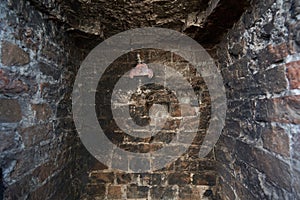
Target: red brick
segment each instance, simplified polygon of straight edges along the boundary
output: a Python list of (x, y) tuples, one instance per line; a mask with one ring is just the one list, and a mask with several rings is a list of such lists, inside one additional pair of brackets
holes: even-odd
[(289, 81), (290, 85), (290, 88), (293, 89), (300, 89), (300, 61), (294, 61), (296, 62), (291, 62), (286, 64), (287, 70), (287, 77)]

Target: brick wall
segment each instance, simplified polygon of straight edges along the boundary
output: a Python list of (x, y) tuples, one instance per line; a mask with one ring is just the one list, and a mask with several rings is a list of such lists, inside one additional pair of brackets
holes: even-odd
[(252, 6), (245, 12), (240, 20), (226, 36), (216, 50), (217, 57), (227, 91), (228, 107), (226, 126), (216, 148), (216, 154), (220, 176), (219, 183), (219, 192), (222, 199), (299, 199), (299, 157), (297, 157), (299, 149), (299, 99), (299, 69), (299, 5), (298, 1), (252, 1)]
[[(0, 173), (0, 198), (11, 199), (177, 199), (212, 199), (218, 196), (222, 199), (300, 199), (300, 157), (299, 140), (300, 125), (299, 104), (300, 44), (299, 23), (300, 9), (298, 1), (269, 0), (265, 1), (252, 1), (250, 7), (217, 47), (211, 50), (217, 61), (223, 76), (228, 100), (228, 108), (226, 125), (216, 148), (204, 159), (197, 158), (197, 154), (208, 124), (209, 117), (210, 101), (206, 86), (201, 77), (195, 76), (193, 67), (175, 54), (151, 49), (129, 53), (115, 61), (99, 83), (98, 95), (105, 91), (112, 92), (112, 82), (116, 80), (122, 71), (116, 69), (121, 65), (123, 70), (129, 70), (136, 65), (136, 53), (139, 52), (146, 63), (157, 62), (168, 65), (181, 72), (193, 86), (201, 100), (200, 109), (201, 116), (199, 132), (188, 152), (163, 169), (150, 173), (125, 173), (109, 169), (91, 156), (81, 144), (72, 119), (71, 98), (72, 88), (80, 63), (94, 46), (101, 42), (100, 36), (86, 33), (72, 28), (59, 17), (59, 5), (52, 1), (16, 1), (0, 2)], [(100, 124), (108, 126), (105, 133), (116, 145), (129, 151), (146, 152), (160, 147), (174, 136), (172, 131), (154, 138), (158, 145), (154, 145), (148, 140), (138, 140), (120, 132), (115, 132), (116, 127), (108, 121), (107, 115), (98, 115)], [(107, 110), (111, 105), (96, 95), (98, 112)], [(136, 119), (147, 119), (144, 109), (141, 113), (135, 113)], [(133, 105), (126, 103), (122, 106), (140, 107), (137, 95)], [(164, 101), (166, 90), (161, 88), (159, 100)], [(170, 78), (167, 73), (156, 77), (163, 79)], [(174, 129), (174, 122), (165, 127), (169, 130)], [(180, 113), (174, 106), (172, 112)]]
[[(64, 32), (64, 27), (54, 19), (38, 11), (27, 1), (1, 1), (0, 6), (0, 47), (1, 51), (0, 62), (0, 164), (1, 170), (0, 199), (49, 199), (64, 199), (68, 197), (72, 199), (78, 198), (78, 194), (81, 187), (76, 174), (83, 165), (78, 167), (79, 158), (74, 152), (84, 155), (84, 150), (76, 147), (79, 141), (71, 121), (70, 104), (66, 103), (70, 98), (67, 91), (71, 91), (71, 83), (68, 79), (72, 71), (68, 72), (68, 65), (79, 66), (75, 58), (79, 58), (80, 50), (73, 59), (68, 59), (72, 54), (69, 47), (72, 43)], [(49, 3), (49, 7), (57, 6), (53, 3)]]
[[(184, 109), (184, 105), (179, 106), (177, 102), (173, 100), (177, 97), (162, 87), (158, 86), (141, 87), (142, 94), (134, 93), (130, 102), (126, 101), (125, 96), (117, 105), (111, 104), (111, 94), (118, 79), (137, 64), (136, 56), (139, 53), (144, 61), (149, 64), (157, 63), (171, 67), (184, 75), (185, 79), (193, 86), (201, 103), (200, 108), (194, 107), (189, 108), (188, 113), (195, 113), (199, 110), (201, 114), (200, 121), (199, 130), (196, 137), (188, 151), (178, 159), (162, 169), (151, 173), (127, 173), (109, 169), (96, 160), (93, 168), (87, 172), (89, 179), (85, 192), (81, 198), (86, 199), (193, 199), (212, 198), (215, 191), (216, 179), (216, 171), (215, 160), (213, 152), (205, 158), (198, 158), (198, 153), (208, 127), (208, 123), (210, 116), (210, 99), (208, 90), (203, 80), (200, 76), (196, 76), (194, 68), (186, 61), (174, 53), (151, 49), (143, 49), (134, 51), (124, 55), (113, 62), (106, 71), (99, 82), (96, 95), (96, 112), (101, 126), (108, 138), (117, 146), (128, 151), (140, 153), (143, 152), (155, 151), (161, 148), (172, 140), (176, 136), (176, 132), (185, 130), (178, 130), (178, 117), (181, 116), (180, 109)], [(157, 135), (151, 138), (138, 138), (131, 136), (120, 130), (117, 125), (112, 121), (113, 117), (108, 110), (113, 106), (119, 106), (125, 109), (135, 109), (131, 116), (135, 116), (136, 122), (141, 124), (146, 123), (144, 119), (149, 119), (146, 106), (141, 103), (141, 96), (152, 93), (156, 96), (145, 103), (150, 104), (155, 103), (163, 105), (168, 102), (169, 112), (174, 119), (166, 123), (164, 127), (160, 126), (159, 120), (164, 120), (165, 116), (156, 116), (151, 123), (154, 129), (161, 130)], [(166, 70), (162, 73), (154, 70), (154, 74), (153, 81), (161, 80), (172, 79), (172, 74)], [(128, 84), (133, 84), (136, 88), (139, 85), (138, 76), (131, 80), (128, 76)], [(127, 91), (118, 91), (116, 96), (121, 97), (129, 93)], [(129, 169), (134, 170), (135, 160), (129, 161)], [(139, 133), (143, 129), (135, 129), (131, 131)], [(183, 126), (189, 126), (188, 123)], [(121, 106), (120, 102), (124, 102)], [(192, 121), (189, 123), (196, 123)], [(111, 162), (118, 162), (114, 160)]]

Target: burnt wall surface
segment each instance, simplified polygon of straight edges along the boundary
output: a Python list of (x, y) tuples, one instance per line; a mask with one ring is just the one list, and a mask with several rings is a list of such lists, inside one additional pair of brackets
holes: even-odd
[[(299, 80), (300, 50), (299, 26), (299, 1), (270, 0), (264, 1), (254, 0), (250, 2), (234, 0), (188, 1), (85, 1), (81, 0), (59, 1), (12, 0), (0, 2), (0, 177), (0, 198), (9, 199), (182, 199), (211, 199), (219, 197), (223, 199), (300, 199), (299, 113), (300, 85)], [(155, 26), (169, 28), (183, 32), (210, 48), (222, 73), (228, 100), (228, 109), (226, 123), (223, 133), (215, 149), (205, 159), (198, 159), (197, 154), (208, 124), (210, 104), (206, 86), (201, 77), (195, 76), (193, 67), (173, 53), (154, 50), (138, 51), (146, 62), (157, 62), (170, 65), (183, 74), (190, 82), (201, 99), (200, 112), (203, 116), (198, 134), (187, 153), (163, 169), (150, 173), (125, 173), (109, 169), (91, 156), (85, 149), (79, 140), (72, 118), (71, 95), (75, 77), (81, 62), (93, 47), (108, 37), (125, 30), (146, 26)], [(107, 121), (105, 112), (103, 116), (99, 115), (99, 123), (107, 126), (106, 135), (118, 146), (131, 151), (147, 152), (158, 148), (173, 137), (173, 133), (169, 131), (158, 138), (143, 140), (132, 138), (118, 132), (114, 126)], [(119, 58), (110, 68), (98, 88), (98, 92), (111, 91), (110, 81), (114, 81), (122, 72), (115, 69), (121, 64), (126, 70), (136, 66), (136, 51)], [(123, 106), (139, 108), (142, 114), (132, 114), (139, 119), (147, 119), (136, 95), (135, 104), (124, 103)], [(108, 105), (100, 99), (96, 107), (100, 113), (107, 110)], [(163, 88), (153, 88), (163, 95), (167, 93)], [(159, 103), (166, 103), (165, 96), (161, 96)], [(170, 123), (166, 129), (172, 129), (176, 123)], [(167, 73), (157, 78), (171, 78)], [(158, 123), (165, 116), (161, 115), (156, 117)], [(241, 19), (231, 28), (232, 24), (237, 21), (243, 12)], [(176, 108), (173, 113), (181, 113)], [(232, 30), (222, 37), (228, 29)], [(142, 94), (149, 95), (145, 89)], [(199, 110), (192, 108), (191, 113)]]
[[(210, 117), (210, 97), (203, 78), (195, 73), (195, 68), (182, 58), (174, 53), (155, 49), (144, 49), (130, 52), (118, 58), (106, 69), (99, 82), (96, 95), (96, 111), (99, 122), (105, 134), (116, 146), (127, 151), (138, 153), (146, 153), (156, 151), (164, 147), (178, 136), (179, 131), (186, 135), (185, 137), (190, 137), (188, 130), (195, 124), (199, 123), (197, 135), (191, 145), (185, 142), (184, 137), (174, 145), (186, 145), (190, 146), (186, 153), (160, 170), (149, 173), (132, 173), (138, 171), (139, 161), (133, 159), (128, 161), (128, 172), (109, 169), (97, 161), (90, 171), (86, 171), (89, 177), (86, 189), (81, 199), (213, 199), (215, 195), (217, 174), (214, 155), (213, 151), (206, 158), (198, 158), (198, 154), (205, 135)], [(154, 76), (150, 81), (164, 83), (144, 85), (138, 81), (149, 81), (149, 77), (138, 77), (130, 78), (127, 73), (137, 65), (137, 53), (147, 64), (160, 64), (163, 71), (153, 68)], [(183, 74), (185, 80), (191, 84), (197, 95), (196, 100), (184, 94), (185, 103), (179, 103), (176, 99), (179, 93), (187, 93), (186, 88), (183, 86), (175, 93), (164, 86), (167, 82), (182, 85), (181, 80), (176, 80), (176, 74), (163, 66), (168, 66), (177, 72)], [(124, 112), (128, 108), (134, 122), (141, 125), (139, 128), (132, 128), (126, 131), (125, 127), (130, 125), (129, 120), (122, 115), (113, 117), (110, 110), (116, 107)], [(132, 85), (133, 90), (118, 90), (114, 88), (120, 77), (123, 77), (126, 83)], [(119, 117), (123, 123), (123, 130), (113, 121)], [(144, 134), (150, 135), (154, 132), (158, 132), (154, 136), (143, 138), (137, 136)], [(111, 103), (112, 90), (116, 91), (116, 99)], [(114, 165), (119, 167), (118, 160), (113, 159)], [(136, 137), (129, 135), (131, 131), (137, 133)], [(156, 110), (154, 104), (164, 106)], [(150, 130), (142, 126), (147, 124), (151, 126)], [(196, 119), (192, 117), (201, 113), (200, 117)], [(193, 107), (189, 106), (191, 101), (195, 101)], [(128, 92), (132, 92), (132, 96), (128, 99)], [(187, 122), (181, 126), (183, 120)], [(140, 86), (140, 92), (137, 91)]]
[(226, 126), (216, 148), (216, 155), (218, 163), (220, 179), (219, 180), (221, 199), (300, 199), (299, 183), (300, 177), (299, 168), (299, 136), (300, 130), (299, 121), (300, 117), (299, 112), (299, 72), (300, 68), (299, 45), (299, 1), (267, 0), (269, 1), (252, 1), (251, 6), (243, 15), (240, 20), (229, 32), (217, 49), (217, 55), (227, 91), (228, 107)]
[(27, 1), (0, 1), (0, 47), (1, 51), (0, 62), (0, 162), (1, 171), (0, 199), (78, 199), (78, 194), (81, 188), (79, 178), (75, 175), (85, 163), (80, 162), (78, 155), (84, 155), (84, 151), (78, 148), (77, 135), (73, 128), (70, 110), (70, 98), (72, 70), (80, 57), (81, 52), (77, 51), (75, 57), (73, 50), (76, 48), (69, 48), (73, 43), (67, 39), (63, 25), (54, 20), (46, 13), (39, 12)]

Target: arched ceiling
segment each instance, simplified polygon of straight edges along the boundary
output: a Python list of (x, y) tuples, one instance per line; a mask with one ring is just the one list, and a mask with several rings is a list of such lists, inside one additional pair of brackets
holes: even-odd
[(155, 0), (72, 0), (68, 1), (56, 0), (30, 0), (31, 3), (51, 18), (59, 20), (67, 25), (67, 31), (79, 33), (86, 35), (96, 36), (104, 39), (125, 30), (140, 27), (147, 27), (151, 26), (168, 28), (182, 32), (190, 36), (205, 46), (210, 46), (218, 43), (222, 35), (237, 21), (248, 5), (248, 0)]

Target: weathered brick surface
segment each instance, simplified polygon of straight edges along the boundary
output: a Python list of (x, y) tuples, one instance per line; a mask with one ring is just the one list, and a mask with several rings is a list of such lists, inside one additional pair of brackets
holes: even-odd
[(191, 178), (190, 174), (186, 173), (173, 173), (168, 176), (168, 183), (171, 185), (185, 185), (191, 183)]
[(176, 193), (177, 191), (175, 187), (169, 186), (165, 187), (159, 186), (161, 187), (155, 187), (151, 188), (151, 198), (154, 199), (160, 199), (167, 198), (172, 199), (176, 198)]
[(122, 188), (121, 186), (117, 186), (111, 185), (112, 186), (108, 186), (108, 193), (107, 197), (110, 199), (121, 199), (122, 197)]
[(261, 135), (263, 142), (264, 149), (265, 148), (269, 150), (269, 151), (274, 152), (283, 156), (288, 157), (290, 156), (290, 148), (289, 150), (290, 144), (289, 133), (284, 129), (280, 127), (276, 126), (275, 127), (273, 126), (267, 125), (267, 126), (263, 128)]
[(289, 191), (291, 191), (291, 172), (288, 164), (278, 159), (274, 156), (261, 150), (252, 147), (242, 142), (238, 142), (237, 145), (237, 154), (238, 158), (250, 165), (256, 168), (262, 172), (265, 173), (268, 179), (279, 185), (285, 189)]
[(114, 174), (110, 172), (111, 173), (92, 173), (91, 175), (92, 183), (96, 184), (99, 183), (105, 184), (106, 183), (113, 183), (114, 181)]
[[(158, 199), (162, 198), (171, 199), (188, 199), (188, 197), (178, 197), (179, 187), (188, 186), (193, 194), (188, 194), (190, 198), (201, 198), (207, 189), (199, 189), (198, 187), (206, 187), (215, 188), (217, 181), (216, 164), (214, 161), (213, 153), (206, 158), (197, 158), (199, 147), (205, 135), (209, 119), (210, 111), (210, 99), (208, 90), (203, 79), (199, 76), (197, 77), (193, 66), (189, 66), (183, 58), (170, 52), (165, 52), (161, 50), (147, 49), (144, 50), (137, 50), (124, 55), (119, 58), (105, 71), (108, 73), (103, 75), (98, 85), (96, 97), (96, 111), (98, 118), (100, 124), (105, 131), (108, 138), (116, 145), (124, 150), (139, 153), (144, 153), (155, 151), (164, 147), (174, 139), (176, 139), (178, 131), (184, 131), (195, 124), (199, 124), (199, 119), (187, 118), (190, 116), (196, 115), (200, 109), (201, 114), (199, 131), (195, 139), (188, 152), (172, 163), (162, 169), (155, 171), (155, 173), (144, 173), (132, 174), (118, 173), (113, 170), (107, 171), (99, 169), (95, 166), (90, 172), (89, 183), (94, 184), (103, 176), (107, 177), (107, 173), (112, 173), (108, 181), (101, 181), (108, 186), (116, 183), (123, 188), (122, 195), (130, 199), (139, 198), (143, 198)], [(160, 131), (154, 136), (145, 139), (131, 136), (120, 130), (117, 125), (110, 120), (113, 118), (107, 108), (111, 106), (110, 94), (113, 90), (112, 86), (117, 82), (117, 78), (121, 76), (125, 73), (125, 69), (129, 70), (136, 65), (136, 55), (138, 52), (147, 63), (162, 63), (172, 67), (184, 75), (194, 88), (195, 92), (201, 97), (201, 104), (198, 109), (195, 102), (195, 106), (188, 106), (190, 103), (179, 104), (176, 95), (171, 91), (159, 85), (147, 86), (141, 87), (141, 93), (135, 93), (135, 90), (130, 98), (130, 103), (124, 100), (127, 94), (123, 91), (119, 91), (116, 101), (123, 105), (114, 105), (123, 110), (128, 109), (134, 122), (141, 125), (149, 123), (154, 129)], [(152, 115), (153, 119), (149, 120), (149, 107), (154, 103), (162, 104), (172, 118), (164, 123), (165, 116), (161, 111)], [(143, 162), (143, 166), (148, 165), (150, 170), (150, 163), (148, 159), (140, 160), (133, 158), (127, 162), (129, 170), (135, 171), (139, 171), (139, 167)], [(166, 80), (174, 78), (171, 73), (155, 73), (154, 82), (156, 78)], [(183, 112), (187, 115), (186, 122), (183, 126), (182, 130), (179, 130), (180, 120), (177, 119), (181, 117)], [(139, 84), (137, 79), (127, 79), (128, 83), (135, 87)], [(178, 140), (178, 145), (186, 144), (186, 138), (182, 138)], [(136, 133), (147, 132), (146, 130), (133, 129), (132, 131)], [(122, 125), (128, 124), (131, 119), (123, 120)], [(118, 166), (118, 159), (113, 159), (114, 165)], [(215, 190), (212, 190), (211, 196), (215, 196)], [(187, 95), (186, 102), (191, 101)], [(121, 64), (123, 72), (118, 68)], [(145, 101), (144, 96), (150, 96)], [(191, 137), (187, 131), (186, 137)], [(95, 196), (86, 194), (92, 198)]]
[(212, 171), (204, 171), (206, 172), (198, 173), (194, 174), (192, 178), (192, 183), (195, 185), (207, 185), (212, 186), (216, 185), (216, 172)]
[[(216, 57), (220, 64), (228, 99), (228, 107), (226, 124), (216, 148), (216, 158), (223, 167), (218, 167), (219, 176), (219, 193), (221, 199), (298, 199), (297, 184), (300, 175), (291, 170), (299, 166), (298, 159), (299, 148), (297, 148), (298, 138), (296, 133), (299, 122), (299, 88), (299, 56), (299, 45), (296, 41), (299, 29), (299, 23), (294, 19), (299, 8), (298, 2), (277, 4), (273, 0), (252, 2), (251, 7), (228, 33), (216, 50)], [(281, 35), (284, 29), (287, 36)], [(292, 15), (287, 14), (293, 9)], [(265, 14), (268, 9), (269, 15)], [(283, 15), (278, 15), (279, 11)], [(271, 18), (266, 19), (267, 15)]]
[(129, 185), (127, 188), (127, 198), (130, 199), (138, 199), (147, 198), (148, 196), (149, 187), (145, 186)]
[(87, 185), (86, 191), (86, 195), (87, 194), (91, 196), (94, 196), (96, 199), (96, 197), (104, 199), (102, 198), (105, 198), (106, 192), (106, 188), (104, 184), (96, 184), (94, 185)]
[(287, 70), (287, 75), (290, 85), (291, 89), (300, 89), (300, 61), (294, 61), (296, 62), (291, 62), (286, 64)]
[(1, 60), (2, 60), (2, 64), (6, 66), (14, 66), (12, 65), (21, 66), (27, 64), (30, 62), (29, 54), (15, 44), (12, 43), (7, 41), (3, 41), (5, 42), (2, 42), (1, 55), (2, 55)]
[(5, 71), (0, 69), (0, 92), (4, 94), (16, 94), (24, 92), (27, 92), (29, 89), (28, 85), (21, 80), (16, 78), (11, 75), (8, 75)]
[(12, 99), (0, 99), (0, 123), (12, 123), (19, 122), (22, 118), (22, 111), (19, 103), (18, 100)]
[(47, 121), (51, 119), (52, 114), (52, 110), (48, 104), (34, 104), (31, 106), (33, 111), (35, 112), (35, 116), (37, 120)]
[(299, 124), (300, 122), (300, 117), (299, 113), (300, 105), (300, 95), (295, 95), (297, 96), (290, 96), (271, 99), (259, 100), (257, 104), (257, 120), (259, 120), (269, 122), (291, 123), (295, 124)]
[[(83, 191), (82, 180), (75, 178), (83, 175), (79, 171), (88, 165), (80, 161), (81, 156), (85, 157), (85, 152), (80, 149), (79, 141), (74, 132), (74, 127), (70, 122), (71, 114), (68, 106), (60, 106), (60, 112), (57, 105), (65, 104), (65, 101), (59, 102), (65, 98), (70, 99), (71, 83), (63, 82), (61, 78), (63, 73), (72, 83), (73, 77), (67, 75), (67, 61), (71, 53), (69, 46), (72, 42), (70, 38), (64, 36), (63, 28), (54, 21), (45, 19), (44, 15), (28, 2), (14, 0), (0, 3), (0, 34), (1, 38), (0, 79), (0, 121), (1, 125), (0, 150), (1, 185), (5, 185), (4, 190), (1, 186), (0, 198), (1, 200), (4, 192), (4, 199), (63, 199), (67, 198), (74, 199), (79, 199), (78, 194)], [(68, 63), (76, 69), (82, 52), (78, 52)], [(63, 117), (57, 118), (56, 113), (65, 113)], [(38, 63), (47, 63), (47, 67), (38, 65)], [(85, 163), (90, 159), (86, 156)], [(80, 156), (76, 155), (77, 151)]]
[(17, 147), (18, 143), (15, 139), (15, 135), (14, 135), (13, 131), (9, 130), (5, 130), (5, 128), (2, 128), (4, 129), (0, 131), (0, 139), (1, 143), (0, 148), (0, 152), (5, 152), (5, 151), (13, 149)]
[(261, 51), (258, 58), (259, 60), (259, 62), (262, 66), (267, 67), (272, 64), (277, 63), (281, 61), (286, 57), (289, 55), (288, 48), (286, 43), (284, 43), (277, 45), (273, 45), (271, 44), (266, 47), (262, 52)]
[(36, 126), (32, 126), (27, 128), (21, 129), (20, 130), (20, 134), (22, 137), (22, 141), (25, 146), (26, 147), (30, 147), (38, 144), (43, 141), (50, 140), (52, 136), (51, 135), (51, 125), (38, 125)]
[[(86, 10), (91, 9), (91, 13), (99, 15), (95, 2), (88, 2), (71, 5), (67, 2), (62, 3), (63, 7), (71, 10), (63, 14), (63, 19), (79, 30), (65, 29), (58, 22), (62, 17), (56, 13), (60, 1), (50, 1), (31, 2), (39, 11), (23, 0), (14, 0), (0, 3), (1, 52), (0, 89), (0, 102), (7, 101), (0, 106), (0, 122), (4, 124), (0, 131), (0, 160), (1, 167), (0, 192), (5, 189), (5, 199), (183, 199), (213, 198), (217, 184), (220, 199), (299, 199), (299, 160), (299, 98), (299, 62), (296, 54), (300, 47), (299, 22), (300, 6), (298, 1), (252, 1), (251, 5), (242, 17), (228, 33), (217, 49), (209, 50), (217, 55), (228, 97), (228, 111), (224, 131), (215, 149), (207, 158), (201, 159), (195, 158), (207, 127), (210, 115), (210, 98), (204, 82), (201, 78), (195, 76), (195, 69), (175, 53), (152, 50), (140, 52), (146, 63), (157, 60), (165, 64), (171, 64), (188, 79), (202, 100), (200, 107), (201, 116), (199, 134), (188, 152), (173, 163), (154, 173), (134, 174), (109, 171), (106, 166), (94, 160), (82, 146), (77, 138), (72, 116), (71, 102), (72, 84), (81, 61), (94, 46), (104, 38), (129, 27), (154, 25), (158, 21), (175, 29), (185, 31), (196, 37), (199, 41), (203, 41), (197, 32), (202, 32), (197, 26), (191, 25), (190, 12), (176, 12), (183, 7), (174, 6), (173, 2), (155, 1), (153, 10), (148, 1), (129, 7), (149, 9), (159, 13), (158, 19), (152, 19), (148, 16), (139, 23), (140, 16), (139, 9), (133, 9), (135, 17), (124, 20), (131, 23), (120, 25), (119, 20), (114, 20), (115, 10), (105, 8), (104, 11), (109, 18), (104, 20), (103, 27), (88, 20), (83, 12), (76, 12), (76, 9)], [(136, 65), (136, 52), (132, 52), (115, 62), (100, 81), (99, 90), (104, 91), (103, 95), (96, 96), (96, 108), (100, 125), (106, 127), (108, 137), (119, 147), (132, 152), (149, 152), (161, 148), (175, 137), (178, 120), (167, 121), (163, 132), (156, 137), (143, 139), (131, 137), (116, 131), (116, 125), (107, 121), (109, 114), (105, 109), (111, 105), (109, 91), (122, 73)], [(141, 124), (150, 122), (146, 110), (140, 103), (136, 103), (133, 115), (136, 122)], [(160, 90), (160, 96), (153, 98), (163, 103), (176, 102), (175, 98), (167, 96), (166, 90)], [(182, 4), (189, 7), (182, 10), (194, 10), (199, 11), (198, 2), (186, 2)], [(173, 117), (181, 117), (181, 112), (177, 106), (169, 106)], [(173, 76), (167, 73), (155, 74), (158, 79), (173, 80)], [(221, 4), (213, 15), (222, 13), (227, 3)], [(197, 109), (181, 106), (191, 115), (197, 113)], [(222, 18), (217, 26), (231, 28)], [(156, 130), (164, 117), (156, 116)], [(130, 169), (136, 169), (136, 161), (132, 160), (128, 165)], [(105, 1), (109, 8), (115, 7), (114, 2)], [(184, 128), (198, 122), (191, 120)], [(161, 12), (167, 8), (171, 13)], [(166, 20), (175, 17), (174, 22)], [(138, 85), (136, 81), (127, 84)], [(124, 66), (120, 71), (116, 66)], [(135, 102), (141, 97), (135, 96)], [(209, 21), (208, 26), (215, 26)], [(124, 94), (120, 93), (120, 101)]]

